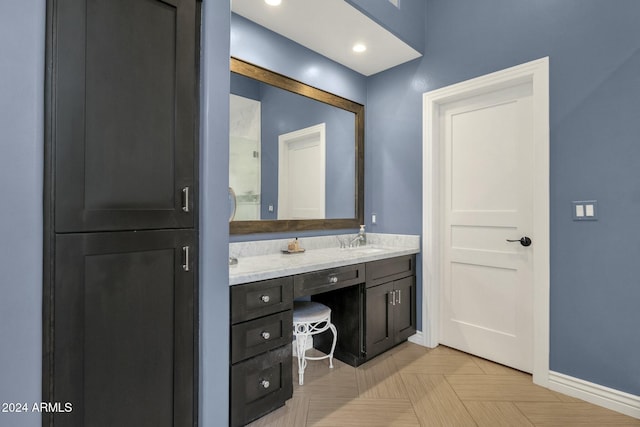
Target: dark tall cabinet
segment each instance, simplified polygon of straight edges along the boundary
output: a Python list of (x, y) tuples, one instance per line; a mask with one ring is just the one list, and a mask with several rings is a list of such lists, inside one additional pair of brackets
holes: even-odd
[(197, 249), (197, 175), (199, 4), (196, 0), (49, 0), (47, 42), (47, 127), (46, 132), (44, 332), (43, 397), (44, 401), (72, 403), (73, 412), (45, 415), (43, 426), (190, 426), (196, 423)]

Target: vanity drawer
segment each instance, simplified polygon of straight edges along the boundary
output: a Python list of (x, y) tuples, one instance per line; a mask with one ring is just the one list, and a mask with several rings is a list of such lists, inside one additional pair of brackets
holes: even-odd
[(292, 397), (292, 349), (290, 341), (289, 344), (232, 366), (231, 371), (231, 426), (242, 426), (275, 409), (284, 405), (285, 401)]
[(275, 348), (292, 342), (292, 311), (288, 310), (283, 312), (241, 323), (232, 326), (231, 331), (231, 364), (248, 358)]
[(293, 279), (291, 276), (246, 284), (231, 286), (231, 323), (233, 324), (244, 321), (291, 309), (293, 304)]
[(366, 264), (366, 286), (367, 288), (391, 281), (397, 280), (415, 274), (415, 255), (408, 255), (386, 259), (370, 262)]
[(355, 264), (346, 266), (309, 273), (301, 274), (294, 276), (294, 298), (302, 296), (317, 294), (350, 286), (365, 282), (365, 271), (364, 264)]

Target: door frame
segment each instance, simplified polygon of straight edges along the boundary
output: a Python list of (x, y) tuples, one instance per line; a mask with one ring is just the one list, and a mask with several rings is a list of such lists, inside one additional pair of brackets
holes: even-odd
[(442, 227), (442, 215), (440, 207), (441, 185), (440, 179), (442, 156), (440, 147), (439, 128), (440, 105), (529, 82), (532, 87), (533, 114), (534, 174), (534, 190), (533, 237), (535, 242), (533, 277), (534, 284), (533, 307), (534, 324), (533, 363), (533, 382), (548, 388), (549, 378), (549, 300), (550, 278), (549, 195), (549, 57), (539, 59), (432, 91), (423, 94), (423, 235), (422, 270), (423, 283), (422, 316), (423, 345), (434, 348), (440, 343), (440, 295), (442, 270), (442, 240), (440, 235)]

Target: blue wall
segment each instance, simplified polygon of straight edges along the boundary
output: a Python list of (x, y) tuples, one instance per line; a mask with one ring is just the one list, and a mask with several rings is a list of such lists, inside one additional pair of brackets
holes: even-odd
[[(0, 367), (0, 402), (26, 402), (30, 404), (41, 401), (42, 281), (42, 215), (43, 175), (45, 4), (45, 0), (24, 0), (3, 3), (0, 19), (0, 49), (2, 53), (0, 71), (0, 193), (2, 204), (0, 211)], [(0, 413), (0, 426), (41, 426), (40, 416), (36, 413), (16, 414)]]
[(229, 153), (229, 59), (230, 4), (228, 0), (208, 0), (203, 2), (201, 75), (200, 162), (200, 278), (199, 300), (200, 306), (199, 425), (204, 426), (228, 425), (229, 393), (229, 297), (228, 274), (228, 205), (219, 201), (228, 199)]
[(230, 73), (230, 93), (247, 98), (259, 101), (261, 96), (261, 85), (263, 84), (258, 81), (241, 75), (236, 73)]
[[(640, 154), (640, 3), (636, 0), (540, 0), (533, 2), (505, 0), (429, 0), (427, 4), (425, 57), (368, 78), (367, 121), (366, 212), (378, 212), (379, 225), (370, 230), (379, 232), (416, 233), (421, 231), (421, 195), (422, 93), (434, 89), (545, 56), (550, 56), (551, 196), (551, 328), (550, 368), (555, 371), (640, 396), (640, 372), (639, 368), (640, 282), (636, 268), (640, 254), (640, 228), (634, 225), (640, 213), (639, 167)], [(598, 199), (599, 222), (572, 222), (570, 200)]]

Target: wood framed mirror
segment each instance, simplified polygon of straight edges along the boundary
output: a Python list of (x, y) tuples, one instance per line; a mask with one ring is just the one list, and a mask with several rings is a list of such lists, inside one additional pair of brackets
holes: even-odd
[(364, 221), (364, 106), (349, 100), (236, 58), (231, 58), (230, 129), (230, 185), (236, 194), (236, 214), (230, 222), (230, 234), (243, 234), (330, 229), (355, 229)]

